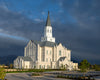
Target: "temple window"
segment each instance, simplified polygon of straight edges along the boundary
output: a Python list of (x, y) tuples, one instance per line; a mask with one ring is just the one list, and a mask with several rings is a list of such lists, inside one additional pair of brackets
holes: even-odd
[(46, 52), (48, 55), (48, 50)]
[(61, 50), (59, 50), (59, 56), (61, 56)]
[(51, 56), (51, 52), (50, 50), (50, 54)]

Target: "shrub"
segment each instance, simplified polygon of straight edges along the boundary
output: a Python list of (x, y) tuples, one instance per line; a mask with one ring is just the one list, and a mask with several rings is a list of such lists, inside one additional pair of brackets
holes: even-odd
[(4, 68), (0, 67), (0, 79), (3, 80), (4, 80), (6, 73)]
[(69, 75), (66, 77), (69, 78)]
[(38, 73), (32, 73), (32, 76), (40, 76), (40, 74)]

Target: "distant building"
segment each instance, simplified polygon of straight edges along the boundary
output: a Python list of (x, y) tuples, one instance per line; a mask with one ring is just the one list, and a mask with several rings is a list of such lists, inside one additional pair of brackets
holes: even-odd
[(24, 53), (24, 57), (22, 56), (17, 57), (14, 61), (14, 67), (17, 68), (25, 68), (32, 69), (30, 68), (43, 69), (57, 69), (64, 68), (69, 70), (78, 69), (78, 63), (73, 63), (71, 60), (71, 51), (69, 50), (60, 43), (56, 43), (55, 40), (54, 36), (53, 38), (52, 35), (52, 28), (49, 16), (49, 12), (48, 11), (48, 15), (45, 28), (44, 29), (44, 35), (41, 39), (41, 41), (38, 41), (30, 40), (26, 47), (25, 46)]

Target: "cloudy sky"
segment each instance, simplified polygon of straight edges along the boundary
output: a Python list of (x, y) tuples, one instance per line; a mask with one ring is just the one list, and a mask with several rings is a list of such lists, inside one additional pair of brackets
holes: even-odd
[(98, 63), (96, 64), (100, 64), (100, 34), (100, 0), (0, 0), (0, 56), (12, 55), (16, 55), (21, 56), (24, 54), (24, 48), (27, 44), (30, 39), (35, 40), (40, 40), (43, 35), (43, 30), (45, 26), (48, 11), (50, 11), (50, 16), (51, 22), (53, 29), (53, 35), (56, 39), (56, 42), (60, 42), (65, 46), (72, 51), (72, 57), (73, 57), (79, 60), (86, 59), (93, 64)]

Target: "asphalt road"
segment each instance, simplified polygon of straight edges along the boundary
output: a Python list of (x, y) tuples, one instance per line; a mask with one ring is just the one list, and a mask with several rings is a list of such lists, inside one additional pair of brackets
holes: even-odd
[(33, 77), (30, 75), (32, 73), (7, 73), (6, 75), (6, 79), (11, 80), (57, 80), (55, 79), (60, 80), (70, 80), (68, 79), (55, 78), (55, 76), (53, 75), (47, 75), (41, 76), (35, 77), (37, 76)]
[[(38, 76), (37, 77), (35, 76), (33, 77), (31, 76), (31, 73), (8, 73), (6, 74), (6, 79), (8, 79), (8, 80), (56, 80), (57, 79), (57, 80), (69, 80), (69, 79), (56, 78), (57, 74), (62, 74), (66, 76), (70, 75), (69, 76), (75, 76), (78, 77), (78, 76), (83, 76), (84, 75), (84, 73), (78, 73), (78, 72), (68, 72), (67, 73), (63, 71), (61, 72), (61, 71), (44, 72), (45, 74), (43, 76)], [(99, 75), (99, 76), (96, 77), (94, 77), (96, 80), (100, 80), (100, 71), (90, 71), (91, 72), (85, 73), (85, 76), (89, 76), (89, 75), (92, 75), (93, 76), (93, 75)], [(62, 73), (63, 72), (63, 73)], [(48, 74), (48, 75), (47, 75)]]

